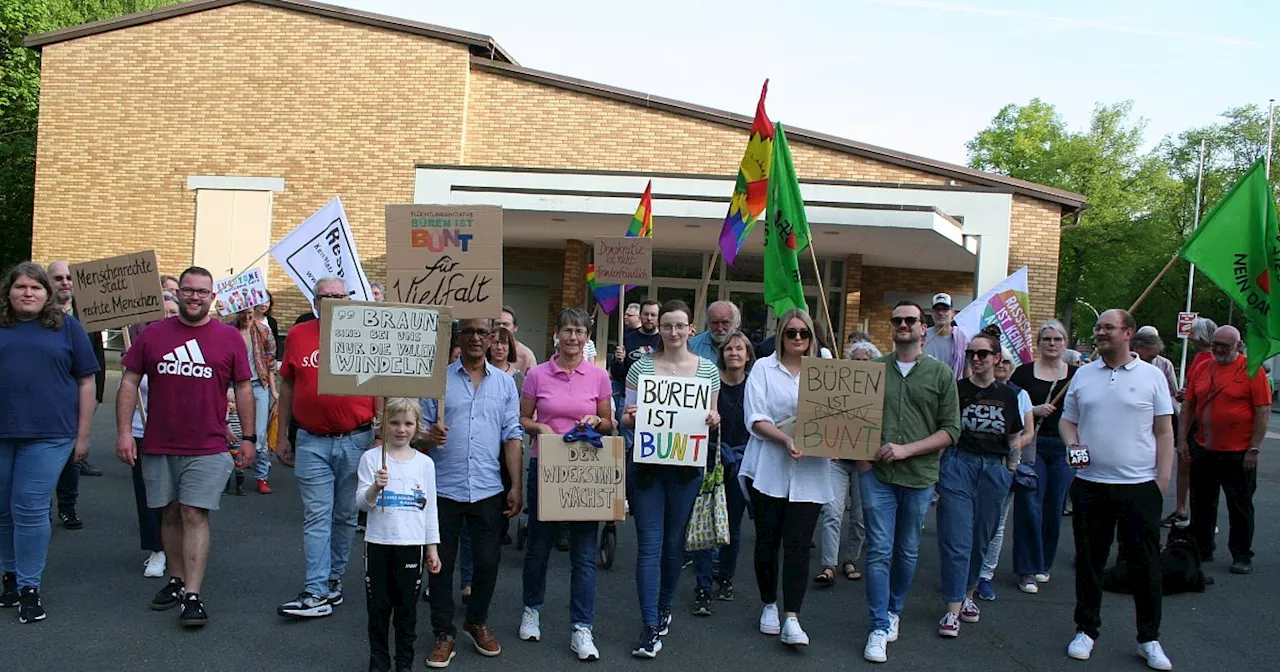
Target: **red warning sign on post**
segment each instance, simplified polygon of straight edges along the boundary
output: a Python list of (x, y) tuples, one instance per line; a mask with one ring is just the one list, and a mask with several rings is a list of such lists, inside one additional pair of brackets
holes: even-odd
[(1180, 338), (1190, 338), (1192, 324), (1198, 316), (1198, 313), (1192, 312), (1180, 312), (1178, 316), (1177, 325), (1177, 336)]

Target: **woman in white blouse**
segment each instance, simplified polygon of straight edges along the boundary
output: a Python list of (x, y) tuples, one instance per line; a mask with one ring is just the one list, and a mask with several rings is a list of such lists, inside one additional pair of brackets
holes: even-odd
[[(783, 644), (807, 646), (810, 640), (797, 621), (808, 582), (811, 540), (823, 505), (834, 498), (829, 478), (828, 459), (821, 457), (805, 457), (789, 433), (778, 427), (786, 421), (793, 424), (797, 409), (802, 356), (816, 356), (817, 348), (813, 323), (806, 311), (795, 309), (785, 312), (778, 321), (777, 336), (778, 347), (775, 353), (758, 361), (748, 377), (743, 408), (750, 434), (739, 476), (751, 502), (756, 527), (755, 572), (764, 607), (758, 624), (763, 634), (780, 634)], [(777, 597), (780, 582), (783, 596), (784, 619), (780, 622)], [(779, 546), (784, 557), (779, 565)]]

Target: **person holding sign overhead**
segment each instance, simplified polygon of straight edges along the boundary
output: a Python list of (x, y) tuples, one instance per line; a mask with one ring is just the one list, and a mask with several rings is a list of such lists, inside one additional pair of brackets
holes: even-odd
[[(701, 465), (706, 459), (696, 451), (711, 449), (709, 432), (690, 435), (683, 452), (691, 453), (695, 466), (681, 466), (674, 458), (671, 464), (640, 463), (641, 457), (650, 443), (647, 432), (637, 431), (634, 452), (631, 510), (636, 519), (637, 545), (636, 580), (644, 629), (632, 654), (637, 657), (654, 658), (662, 647), (659, 637), (667, 633), (672, 619), (671, 605), (684, 560), (686, 526), (700, 488)], [(669, 386), (666, 400), (654, 401), (649, 393), (637, 398), (642, 376), (660, 376), (668, 378), (699, 378), (710, 382), (709, 407), (705, 419), (706, 427), (717, 427), (720, 420), (716, 407), (721, 377), (715, 364), (689, 350), (691, 311), (683, 301), (671, 300), (662, 305), (658, 318), (658, 328), (661, 338), (653, 355), (640, 358), (631, 366), (626, 379), (626, 403), (622, 418), (624, 426), (636, 427), (638, 414), (643, 413), (642, 425), (663, 426), (660, 417), (672, 418), (674, 414), (654, 407), (686, 403), (700, 394), (678, 392), (675, 385)], [(655, 432), (653, 453), (662, 456), (662, 435)], [(678, 443), (684, 438), (667, 431), (669, 442)], [(680, 448), (668, 447), (669, 454), (673, 459)], [(637, 402), (646, 406), (638, 409)]]
[(961, 622), (978, 623), (980, 612), (973, 599), (978, 583), (984, 552), (995, 533), (1021, 454), (1018, 439), (1023, 427), (1023, 418), (1019, 411), (1018, 390), (995, 380), (995, 368), (1001, 360), (1001, 347), (998, 327), (990, 326), (969, 340), (966, 354), (971, 375), (957, 383), (961, 421), (961, 433), (955, 447), (944, 454), (940, 462), (938, 518), (938, 539), (943, 596), (948, 608), (939, 624), (939, 636), (958, 637)]
[[(544, 602), (549, 556), (557, 524), (540, 521), (537, 509), (539, 436), (543, 434), (564, 434), (584, 424), (601, 433), (608, 433), (615, 427), (611, 417), (611, 385), (608, 373), (583, 357), (583, 348), (589, 337), (589, 316), (580, 307), (560, 310), (557, 320), (558, 352), (545, 363), (535, 366), (527, 372), (521, 395), (521, 423), (525, 431), (533, 435), (532, 457), (529, 462), (526, 493), (530, 506), (529, 527), (523, 574), (523, 612), (519, 632), (520, 640), (537, 641), (541, 639), (540, 612)], [(570, 649), (583, 661), (598, 660), (600, 656), (592, 633), (596, 580), (596, 557), (598, 549), (598, 522), (570, 522), (571, 561), (570, 612), (573, 629)]]
[[(810, 543), (823, 505), (835, 498), (830, 481), (829, 459), (803, 455), (784, 425), (793, 425), (798, 406), (802, 356), (818, 356), (813, 319), (804, 310), (794, 309), (785, 312), (777, 322), (778, 346), (775, 352), (757, 362), (748, 378), (744, 402), (746, 424), (751, 434), (738, 475), (750, 497), (756, 527), (755, 570), (763, 608), (758, 627), (763, 634), (780, 634), (783, 644), (807, 646), (810, 640), (797, 621), (809, 579)], [(777, 597), (780, 582), (783, 595), (784, 622), (780, 622)], [(778, 565), (779, 546), (783, 548), (782, 567)]]

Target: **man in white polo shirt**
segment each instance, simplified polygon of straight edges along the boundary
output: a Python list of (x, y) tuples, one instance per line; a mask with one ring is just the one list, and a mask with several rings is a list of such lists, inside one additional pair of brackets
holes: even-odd
[(1111, 310), (1100, 314), (1093, 331), (1100, 358), (1078, 369), (1067, 393), (1059, 431), (1068, 448), (1068, 462), (1078, 471), (1070, 493), (1074, 508), (1072, 522), (1077, 556), (1075, 621), (1078, 631), (1066, 650), (1071, 659), (1088, 660), (1101, 625), (1102, 574), (1118, 530), (1120, 556), (1130, 561), (1140, 654), (1152, 669), (1169, 670), (1173, 668), (1157, 639), (1161, 619), (1160, 520), (1163, 496), (1169, 485), (1174, 453), (1171, 399), (1163, 372), (1134, 355), (1129, 346), (1137, 326), (1128, 311)]

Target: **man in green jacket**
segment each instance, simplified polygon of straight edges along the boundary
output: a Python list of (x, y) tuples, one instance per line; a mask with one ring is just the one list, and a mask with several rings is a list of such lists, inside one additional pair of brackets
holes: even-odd
[(867, 531), (866, 588), (870, 631), (863, 657), (872, 662), (887, 662), (887, 643), (897, 640), (900, 615), (914, 575), (923, 523), (938, 479), (940, 451), (953, 444), (961, 433), (956, 382), (950, 366), (923, 353), (922, 343), (925, 333), (924, 312), (917, 303), (902, 301), (892, 311), (893, 352), (876, 360), (887, 365), (881, 447), (874, 462), (859, 462), (859, 485)]

